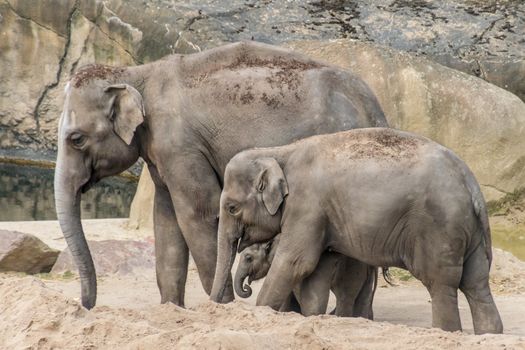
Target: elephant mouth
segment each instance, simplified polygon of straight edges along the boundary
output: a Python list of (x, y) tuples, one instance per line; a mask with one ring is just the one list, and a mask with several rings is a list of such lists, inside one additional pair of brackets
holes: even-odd
[(90, 189), (97, 183), (99, 182), (99, 178), (98, 180), (96, 177), (92, 176), (85, 184), (81, 186), (81, 192), (84, 193), (85, 193)]
[(246, 230), (247, 229), (243, 228), (242, 232), (239, 238), (238, 239), (237, 253), (241, 253), (244, 249), (250, 245), (245, 239), (246, 234)]

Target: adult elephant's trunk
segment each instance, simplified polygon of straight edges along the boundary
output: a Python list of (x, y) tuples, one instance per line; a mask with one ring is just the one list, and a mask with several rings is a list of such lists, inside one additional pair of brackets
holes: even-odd
[(247, 298), (251, 296), (252, 292), (251, 288), (248, 284), (244, 284), (244, 280), (250, 275), (249, 271), (249, 267), (245, 266), (241, 260), (239, 267), (237, 269), (236, 274), (234, 280), (234, 287), (235, 291), (239, 296), (243, 298)]
[(89, 310), (95, 306), (97, 290), (96, 274), (92, 258), (85, 237), (80, 218), (80, 186), (76, 185), (73, 180), (76, 176), (69, 176), (62, 171), (63, 167), (59, 158), (57, 163), (54, 186), (56, 211), (61, 228), (67, 243), (79, 272), (81, 283), (81, 291), (82, 305)]
[(231, 227), (236, 225), (232, 224), (233, 219), (229, 218), (224, 218), (224, 215), (220, 215), (218, 234), (218, 255), (215, 274), (214, 281), (210, 297), (212, 301), (218, 302), (222, 302), (223, 298), (230, 276), (231, 269), (235, 258), (238, 241), (238, 237), (237, 233), (231, 233), (232, 229), (226, 229), (227, 226)]

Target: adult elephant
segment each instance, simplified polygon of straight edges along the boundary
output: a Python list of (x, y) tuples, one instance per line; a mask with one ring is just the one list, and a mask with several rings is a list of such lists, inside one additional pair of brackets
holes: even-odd
[[(224, 169), (230, 158), (241, 150), (256, 146), (278, 146), (308, 136), (361, 127), (386, 126), (387, 122), (375, 96), (361, 79), (349, 72), (281, 48), (253, 42), (241, 42), (190, 55), (174, 55), (152, 63), (131, 67), (114, 67), (91, 65), (77, 72), (67, 86), (64, 108), (59, 127), (57, 165), (55, 175), (55, 193), (57, 214), (62, 230), (79, 270), (83, 307), (92, 308), (96, 302), (96, 273), (80, 220), (80, 193), (86, 191), (101, 178), (117, 174), (131, 166), (141, 156), (147, 164), (155, 185), (154, 222), (157, 279), (162, 303), (171, 302), (183, 306), (188, 264), (188, 248), (194, 258), (205, 292), (211, 293), (216, 263), (219, 204)], [(223, 300), (228, 301), (234, 297), (230, 282)]]

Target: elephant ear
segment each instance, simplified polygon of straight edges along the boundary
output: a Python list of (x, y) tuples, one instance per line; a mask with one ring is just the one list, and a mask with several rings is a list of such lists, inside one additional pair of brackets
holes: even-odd
[(113, 107), (114, 111), (110, 117), (112, 120), (116, 134), (128, 145), (130, 145), (135, 131), (138, 126), (144, 122), (144, 110), (142, 97), (138, 91), (130, 85), (124, 84), (116, 84), (110, 86), (105, 89), (106, 92), (115, 94), (115, 98)]
[(284, 199), (288, 193), (288, 185), (283, 171), (276, 160), (273, 158), (262, 158), (257, 161), (260, 165), (262, 170), (257, 178), (256, 186), (258, 191), (262, 193), (262, 200), (268, 212), (272, 215), (276, 214)]
[(265, 246), (265, 252), (267, 256), (267, 260), (270, 262), (272, 262), (276, 252), (278, 244), (279, 244), (281, 234), (279, 234), (275, 236), (275, 238), (268, 242)]

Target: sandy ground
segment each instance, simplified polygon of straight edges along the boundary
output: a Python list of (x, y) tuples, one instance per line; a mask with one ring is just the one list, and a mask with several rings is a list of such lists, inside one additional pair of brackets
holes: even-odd
[[(0, 349), (97, 349), (112, 348), (147, 349), (197, 348), (214, 349), (245, 349), (249, 347), (257, 349), (305, 348), (312, 349), (424, 349), (444, 348), (477, 349), (525, 349), (525, 264), (502, 252), (497, 252), (494, 285), (495, 298), (505, 326), (505, 335), (473, 336), (469, 307), (462, 295), (460, 299), (460, 310), (464, 332), (449, 333), (431, 328), (431, 305), (427, 291), (416, 281), (403, 282), (395, 287), (388, 287), (383, 281), (378, 288), (374, 304), (375, 322), (326, 315), (306, 318), (292, 313), (285, 314), (253, 305), (261, 283), (255, 282), (253, 297), (225, 305), (210, 303), (201, 286), (194, 266), (190, 265), (186, 294), (186, 310), (172, 305), (158, 305), (160, 299), (153, 270), (142, 270), (126, 276), (99, 276), (98, 306), (89, 312), (78, 304), (80, 291), (78, 278), (63, 279), (45, 276), (38, 277), (7, 274), (0, 275)], [(85, 227), (88, 238), (93, 240), (112, 239), (139, 239), (148, 237), (150, 233), (128, 230), (126, 220), (86, 220)], [(14, 229), (35, 234), (53, 247), (63, 248), (64, 244), (55, 221), (26, 223), (0, 223), (0, 228)]]

